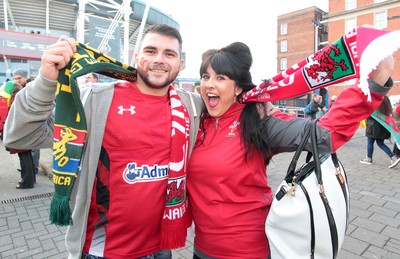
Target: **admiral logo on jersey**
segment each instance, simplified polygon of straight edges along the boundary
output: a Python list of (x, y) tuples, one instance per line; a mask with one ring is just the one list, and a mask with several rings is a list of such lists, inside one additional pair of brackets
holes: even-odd
[(167, 165), (159, 165), (155, 164), (154, 166), (144, 165), (140, 167), (138, 167), (136, 163), (128, 163), (127, 166), (123, 172), (123, 180), (129, 184), (134, 184), (140, 182), (147, 182), (163, 180), (168, 178), (168, 174), (169, 170)]

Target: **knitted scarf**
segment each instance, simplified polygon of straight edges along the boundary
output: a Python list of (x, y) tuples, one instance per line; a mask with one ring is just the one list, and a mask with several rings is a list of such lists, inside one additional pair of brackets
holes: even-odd
[[(69, 203), (72, 190), (80, 169), (80, 164), (86, 140), (87, 128), (85, 113), (80, 98), (80, 91), (75, 78), (91, 72), (96, 72), (113, 78), (127, 80), (132, 82), (136, 80), (137, 72), (134, 68), (124, 64), (84, 44), (77, 43), (77, 51), (67, 66), (60, 71), (57, 81), (54, 133), (53, 156), (53, 180), (55, 189), (50, 208), (50, 219), (51, 223), (62, 226), (73, 224)], [(186, 192), (186, 165), (189, 147), (189, 115), (176, 91), (170, 85), (169, 94), (171, 106), (172, 122), (170, 165), (164, 216), (161, 223), (161, 249), (170, 249), (184, 246), (186, 238), (186, 209), (187, 205)]]
[(376, 68), (380, 61), (392, 54), (400, 48), (400, 31), (393, 31), (381, 30), (365, 27), (359, 27), (349, 31), (338, 40), (268, 80), (266, 80), (260, 85), (246, 92), (241, 95), (240, 102), (260, 102), (281, 100), (295, 97), (317, 89), (340, 83), (348, 80), (358, 78), (357, 84), (367, 96), (370, 102), (370, 94), (367, 81), (372, 70)]

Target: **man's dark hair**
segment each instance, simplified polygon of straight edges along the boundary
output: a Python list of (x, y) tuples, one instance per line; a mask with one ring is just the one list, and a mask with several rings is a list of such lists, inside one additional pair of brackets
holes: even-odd
[(144, 31), (142, 40), (146, 34), (151, 33), (155, 33), (174, 38), (178, 40), (180, 47), (180, 52), (182, 52), (182, 38), (180, 32), (175, 28), (165, 24), (156, 24), (149, 27)]
[(99, 80), (99, 78), (98, 74), (94, 73), (92, 73), (93, 77), (95, 78), (98, 83)]

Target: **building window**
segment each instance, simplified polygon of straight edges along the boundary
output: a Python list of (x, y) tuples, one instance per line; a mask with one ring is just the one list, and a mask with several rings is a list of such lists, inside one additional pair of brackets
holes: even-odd
[(357, 0), (345, 0), (345, 10), (351, 10), (356, 9), (357, 5)]
[(351, 19), (346, 19), (345, 24), (345, 31), (347, 32), (357, 27), (357, 22), (356, 18), (349, 18)]
[(280, 35), (286, 35), (287, 33), (287, 23), (282, 23), (280, 26)]
[(388, 0), (374, 0), (374, 3), (378, 3), (385, 2)]
[(375, 28), (379, 29), (383, 29), (387, 28), (387, 11), (381, 11), (383, 12), (379, 12), (375, 13), (375, 18), (374, 22)]
[(280, 60), (280, 69), (282, 70), (286, 70), (287, 68), (287, 58), (283, 58), (281, 59)]
[(287, 40), (282, 40), (280, 43), (280, 48), (281, 52), (287, 52)]

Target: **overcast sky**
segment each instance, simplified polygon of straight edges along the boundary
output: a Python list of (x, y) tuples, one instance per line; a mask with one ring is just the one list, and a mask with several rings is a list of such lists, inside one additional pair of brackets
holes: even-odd
[(241, 1), (225, 0), (203, 0), (199, 1), (191, 0), (151, 0), (149, 3), (153, 6), (170, 15), (180, 23), (180, 31), (183, 38), (183, 49), (186, 53), (186, 66), (185, 70), (181, 72), (180, 77), (189, 77), (198, 78), (201, 59), (201, 54), (208, 49), (223, 47), (233, 42), (238, 41), (244, 42), (250, 47), (253, 57), (253, 65), (252, 69), (253, 83), (258, 84), (263, 79), (269, 78), (276, 74), (276, 24), (278, 15), (313, 6), (315, 6), (325, 11), (328, 11), (328, 0), (285, 0), (275, 1), (245, 0)]

